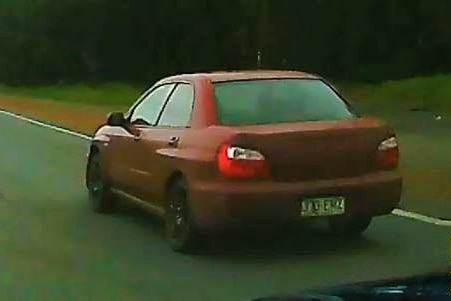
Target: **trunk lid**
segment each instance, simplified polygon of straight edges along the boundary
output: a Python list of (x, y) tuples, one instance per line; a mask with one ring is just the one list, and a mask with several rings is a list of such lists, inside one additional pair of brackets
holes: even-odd
[(232, 141), (233, 144), (260, 151), (268, 161), (271, 171), (271, 176), (274, 180), (286, 182), (351, 177), (359, 176), (374, 170), (375, 158), (379, 144), (392, 133), (391, 128), (379, 120), (371, 118), (358, 118), (339, 121), (315, 122), (304, 122), (269, 125), (259, 125), (235, 127), (235, 135)]

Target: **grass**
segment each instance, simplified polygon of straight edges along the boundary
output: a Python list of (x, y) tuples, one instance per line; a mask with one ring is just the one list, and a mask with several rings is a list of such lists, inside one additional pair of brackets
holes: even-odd
[(48, 99), (58, 101), (74, 103), (115, 106), (127, 106), (137, 99), (142, 91), (142, 88), (137, 85), (126, 84), (122, 83), (111, 83), (95, 86), (91, 86), (84, 84), (52, 86), (28, 87), (13, 87), (2, 85), (0, 85), (0, 94), (11, 96), (23, 96), (28, 98), (43, 99)]
[(420, 77), (395, 81), (387, 81), (382, 83), (376, 84), (342, 83), (337, 84), (338, 89), (342, 91), (344, 95), (356, 104), (368, 104), (378, 106), (380, 110), (395, 109), (417, 109), (451, 113), (451, 75), (436, 75), (429, 77)]
[[(429, 77), (420, 77), (403, 80), (393, 81), (388, 81), (377, 84), (351, 83), (336, 83), (337, 88), (352, 102), (358, 105), (369, 105), (385, 110), (391, 110), (395, 108), (406, 109), (412, 109), (412, 108), (432, 110), (451, 113), (451, 75), (437, 75)], [(143, 89), (138, 85), (134, 85), (122, 83), (110, 83), (93, 87), (85, 84), (68, 85), (35, 87), (11, 87), (0, 84), (0, 94), (7, 95), (21, 96), (39, 99), (49, 99), (60, 101), (75, 103), (84, 103), (100, 105), (108, 105), (127, 106), (135, 100)]]

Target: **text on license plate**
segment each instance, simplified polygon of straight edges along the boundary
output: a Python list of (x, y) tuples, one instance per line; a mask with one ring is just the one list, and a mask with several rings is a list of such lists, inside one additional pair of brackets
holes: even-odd
[(301, 216), (307, 217), (322, 216), (328, 216), (344, 214), (345, 212), (345, 197), (323, 197), (321, 198), (315, 198), (303, 199), (301, 202)]

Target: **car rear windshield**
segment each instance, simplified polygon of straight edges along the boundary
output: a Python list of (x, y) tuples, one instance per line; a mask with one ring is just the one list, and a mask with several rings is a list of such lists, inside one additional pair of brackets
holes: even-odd
[(352, 118), (353, 114), (347, 104), (325, 83), (321, 80), (315, 79), (267, 79), (259, 80), (234, 81), (215, 83), (214, 88), (220, 124), (233, 126), (308, 121), (328, 121)]

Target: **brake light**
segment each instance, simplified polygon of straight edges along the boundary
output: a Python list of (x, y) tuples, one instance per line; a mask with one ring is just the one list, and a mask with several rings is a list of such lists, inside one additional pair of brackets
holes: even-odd
[(381, 142), (379, 146), (376, 160), (379, 167), (384, 168), (394, 168), (398, 166), (399, 160), (399, 152), (398, 145), (396, 137), (393, 136)]
[(269, 176), (269, 170), (266, 159), (259, 151), (244, 148), (227, 144), (224, 144), (220, 146), (217, 157), (217, 161), (218, 169), (223, 176), (237, 178), (263, 178)]

